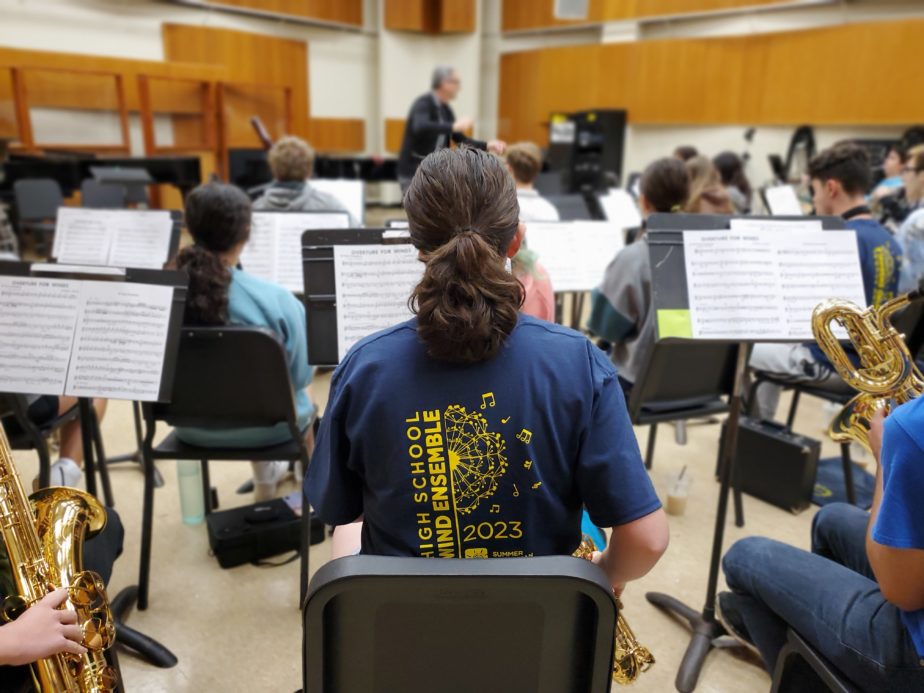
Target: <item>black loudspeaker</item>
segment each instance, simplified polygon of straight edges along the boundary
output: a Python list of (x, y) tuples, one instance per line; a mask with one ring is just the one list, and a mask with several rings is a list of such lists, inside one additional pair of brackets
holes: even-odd
[(550, 119), (550, 143), (548, 155), (549, 170), (562, 172), (566, 192), (575, 193), (586, 191), (604, 190), (608, 187), (607, 174), (617, 181), (621, 180), (627, 113), (623, 110), (595, 110), (566, 114), (553, 114)]
[[(791, 512), (798, 513), (806, 509), (812, 501), (821, 445), (819, 440), (793, 433), (781, 424), (741, 417), (734, 466), (733, 482), (737, 481), (741, 491)], [(719, 454), (721, 458), (725, 440), (725, 424), (723, 424), (722, 444)]]

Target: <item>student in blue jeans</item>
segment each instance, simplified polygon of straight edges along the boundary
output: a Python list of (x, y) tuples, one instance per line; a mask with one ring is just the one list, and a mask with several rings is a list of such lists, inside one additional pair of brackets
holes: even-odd
[(724, 558), (723, 566), (730, 591), (719, 595), (720, 618), (730, 633), (758, 651), (771, 673), (791, 627), (854, 684), (867, 691), (901, 691), (924, 690), (924, 502), (924, 397), (897, 408), (885, 422), (880, 414), (873, 422), (869, 441), (879, 463), (871, 512), (841, 502), (822, 507), (813, 521), (811, 553), (766, 538), (752, 537), (735, 542)]

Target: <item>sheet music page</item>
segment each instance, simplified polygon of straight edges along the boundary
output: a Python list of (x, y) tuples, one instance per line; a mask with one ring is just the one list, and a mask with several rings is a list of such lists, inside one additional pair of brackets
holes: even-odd
[(749, 231), (684, 232), (685, 261), (693, 338), (771, 341), (777, 339), (812, 341), (811, 314), (816, 305), (829, 298), (843, 298), (864, 304), (862, 280), (855, 234), (848, 232), (763, 230)]
[[(845, 230), (794, 234), (790, 240), (778, 247), (779, 269), (787, 335), (793, 338), (813, 340), (811, 317), (815, 307), (823, 301), (834, 298), (848, 300), (861, 307), (867, 306), (855, 231)], [(847, 339), (847, 331), (835, 326), (834, 334), (842, 339)]]
[(112, 245), (108, 264), (119, 267), (162, 269), (168, 260), (173, 222), (169, 210), (112, 210), (110, 214), (109, 221), (112, 231)]
[(0, 314), (3, 322), (0, 333), (0, 391), (16, 393), (58, 395), (63, 394), (70, 358), (80, 294), (80, 283), (73, 280), (52, 278), (0, 276)]
[(784, 185), (766, 188), (764, 194), (770, 213), (775, 216), (800, 216), (805, 214), (795, 189), (790, 185)]
[(571, 222), (546, 223), (532, 222), (526, 224), (526, 243), (529, 249), (537, 253), (539, 262), (549, 275), (553, 290), (557, 292), (591, 290), (601, 283), (606, 268), (624, 244), (623, 231), (611, 222), (575, 221)]
[(393, 245), (335, 245), (334, 252), (337, 328), (339, 360), (343, 360), (349, 350), (355, 343), (368, 335), (407, 320), (413, 316), (407, 304), (410, 294), (423, 275), (425, 265), (418, 260), (418, 251), (410, 244)]
[(803, 231), (814, 232), (823, 230), (823, 225), (821, 219), (787, 220), (759, 219), (751, 218), (736, 218), (731, 220), (730, 225), (732, 231)]
[(317, 179), (313, 178), (309, 181), (311, 186), (319, 190), (330, 194), (337, 199), (359, 224), (363, 224), (365, 212), (364, 187), (364, 181), (351, 179)]
[(108, 264), (112, 234), (108, 210), (98, 210), (68, 207), (61, 207), (58, 211), (53, 244), (52, 256), (62, 263), (98, 265)]
[(303, 268), (301, 238), (306, 229), (330, 229), (349, 228), (349, 217), (343, 213), (281, 213), (273, 215), (276, 231), (275, 282), (295, 293), (304, 293)]
[(253, 275), (269, 281), (275, 281), (275, 220), (276, 214), (255, 212), (252, 216), (251, 230), (249, 239), (242, 251), (240, 258), (240, 263), (244, 270)]
[(601, 205), (608, 221), (613, 223), (622, 229), (634, 228), (641, 226), (642, 220), (638, 207), (635, 201), (627, 191), (620, 189), (611, 189), (607, 195), (600, 197)]
[(159, 394), (174, 287), (123, 282), (85, 281), (80, 283), (80, 296), (72, 357), (64, 393), (72, 396), (145, 401), (156, 401)]

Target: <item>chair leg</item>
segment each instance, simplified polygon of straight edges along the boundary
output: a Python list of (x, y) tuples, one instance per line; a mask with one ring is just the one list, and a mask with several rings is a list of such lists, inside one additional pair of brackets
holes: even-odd
[(300, 608), (304, 608), (307, 592), (311, 526), (311, 517), (310, 508), (306, 499), (302, 499), (302, 525), (300, 569)]
[(795, 388), (793, 391), (793, 395), (786, 423), (786, 427), (788, 431), (792, 431), (801, 393), (799, 389)]
[(849, 504), (856, 505), (856, 497), (853, 479), (852, 461), (850, 454), (850, 444), (847, 442), (841, 444), (841, 454), (846, 495), (846, 499)]
[(142, 521), (141, 552), (139, 571), (139, 577), (137, 605), (139, 610), (145, 610), (148, 605), (152, 544), (154, 489), (154, 461), (148, 455), (142, 454), (142, 460), (144, 475), (143, 510)]
[(650, 425), (645, 461), (645, 467), (649, 470), (652, 468), (657, 429), (658, 425), (656, 422)]
[(200, 460), (201, 468), (201, 475), (203, 495), (204, 513), (207, 515), (211, 513), (213, 509), (212, 497), (211, 490), (208, 458)]
[(93, 440), (96, 453), (95, 458), (103, 489), (103, 493), (105, 504), (109, 507), (115, 507), (114, 495), (112, 490), (107, 461), (104, 450), (99, 421), (94, 408), (91, 405), (90, 412), (91, 410), (93, 429)]

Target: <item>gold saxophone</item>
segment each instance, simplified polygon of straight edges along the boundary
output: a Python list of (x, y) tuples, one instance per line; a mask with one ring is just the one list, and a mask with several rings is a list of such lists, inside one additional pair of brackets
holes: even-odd
[(38, 661), (31, 666), (36, 689), (45, 693), (59, 692), (104, 693), (114, 690), (117, 684), (117, 674), (104, 657), (104, 650), (114, 643), (115, 630), (102, 580), (96, 573), (82, 570), (84, 540), (102, 530), (106, 523), (106, 510), (93, 496), (73, 488), (56, 487), (41, 489), (27, 500), (14, 465), (8, 441), (0, 425), (0, 534), (5, 543), (18, 595), (8, 597), (3, 605), (3, 616), (8, 619), (14, 617), (55, 589), (65, 587), (69, 593), (64, 607), (75, 612), (84, 636), (83, 644), (88, 650), (85, 655), (60, 654)]
[[(887, 414), (892, 408), (918, 396), (924, 391), (924, 379), (906, 345), (904, 336), (895, 329), (890, 320), (894, 314), (922, 296), (920, 289), (891, 299), (878, 307), (861, 308), (848, 301), (830, 300), (818, 305), (812, 314), (812, 329), (816, 340), (842, 379), (860, 393), (845, 405), (832, 422), (828, 431), (831, 438), (838, 442), (855, 441), (869, 451), (868, 434), (872, 418), (880, 408)], [(859, 356), (860, 366), (854, 366), (833, 332), (835, 322), (845, 329)]]
[[(620, 599), (616, 598), (618, 612), (615, 635), (612, 680), (621, 685), (627, 685), (636, 681), (640, 674), (648, 670), (655, 662), (655, 658), (647, 648), (639, 643), (623, 615), (623, 606)], [(573, 555), (579, 558), (590, 560), (597, 547), (591, 538), (584, 535), (579, 546)]]

